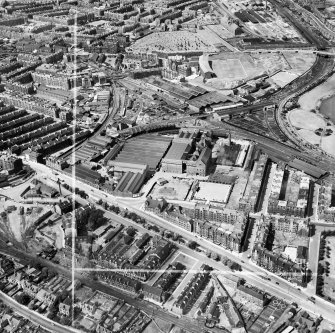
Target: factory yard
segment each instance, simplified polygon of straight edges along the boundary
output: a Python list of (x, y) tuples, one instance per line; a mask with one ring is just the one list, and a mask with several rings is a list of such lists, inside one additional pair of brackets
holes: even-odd
[[(37, 219), (48, 211), (52, 206), (39, 206), (30, 204), (20, 203), (18, 206), (18, 203), (12, 200), (8, 200), (4, 202), (0, 202), (0, 209), (7, 212), (7, 219), (1, 219), (1, 231), (12, 241), (23, 242), (27, 233), (29, 233), (29, 229), (33, 226)], [(22, 215), (19, 208), (20, 207), (26, 211), (26, 214)]]
[(193, 182), (193, 180), (189, 179), (181, 179), (173, 178), (169, 180), (166, 180), (167, 183), (163, 185), (156, 184), (153, 189), (152, 193), (151, 194), (154, 199), (164, 198), (168, 200), (185, 200), (188, 194)]
[(232, 186), (233, 185), (220, 184), (204, 182), (200, 182), (199, 185), (199, 189), (196, 193), (194, 197), (195, 201), (196, 200), (207, 202), (214, 202), (225, 203), (228, 201)]
[(202, 34), (194, 33), (186, 31), (176, 31), (174, 32), (168, 32), (160, 33), (162, 32), (153, 33), (139, 40), (133, 44), (131, 48), (133, 52), (137, 53), (144, 52), (161, 51), (161, 52), (192, 51), (213, 52), (217, 51), (216, 47), (211, 42), (215, 41), (217, 44), (217, 39), (213, 40), (207, 40), (202, 37)]

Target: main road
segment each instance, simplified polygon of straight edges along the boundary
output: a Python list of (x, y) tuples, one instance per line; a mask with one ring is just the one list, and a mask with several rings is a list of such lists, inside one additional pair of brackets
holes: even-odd
[[(116, 204), (120, 207), (134, 212), (145, 219), (152, 224), (169, 231), (176, 232), (182, 236), (185, 240), (197, 242), (203, 248), (227, 257), (232, 260), (240, 264), (244, 271), (233, 273), (246, 279), (246, 281), (251, 283), (263, 290), (288, 300), (297, 302), (302, 307), (307, 310), (323, 315), (323, 317), (335, 323), (335, 306), (316, 296), (316, 304), (306, 300), (311, 296), (315, 296), (311, 291), (302, 288), (300, 290), (296, 287), (284, 279), (260, 267), (238, 254), (225, 249), (180, 227), (167, 221), (159, 216), (143, 211), (144, 198), (120, 198), (114, 197), (80, 182), (78, 186), (88, 191), (89, 194), (92, 193), (89, 189), (93, 190), (97, 199), (101, 198), (111, 204)], [(232, 274), (230, 270), (220, 262), (217, 262), (208, 258), (204, 254), (198, 253), (184, 246), (179, 245), (181, 252), (194, 258), (201, 262), (209, 264), (214, 268), (225, 274)], [(114, 221), (127, 226), (131, 225), (143, 232), (151, 232), (134, 222), (121, 216), (105, 210), (106, 217)], [(39, 164), (36, 165), (40, 171), (49, 172), (49, 176), (52, 175), (49, 168)], [(88, 204), (87, 200), (77, 197), (77, 200), (82, 204)], [(62, 174), (58, 174), (60, 178), (70, 178)], [(272, 281), (264, 280), (264, 277), (270, 277)]]

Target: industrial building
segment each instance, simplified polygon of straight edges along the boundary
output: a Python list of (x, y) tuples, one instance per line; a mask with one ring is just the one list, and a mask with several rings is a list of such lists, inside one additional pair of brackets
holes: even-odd
[(175, 138), (167, 154), (162, 161), (162, 166), (161, 170), (165, 172), (169, 172), (181, 174), (182, 173), (205, 176), (211, 161), (211, 149), (206, 144), (206, 139), (203, 133), (199, 141), (198, 137), (200, 133), (197, 129), (195, 130), (181, 130), (177, 138)]
[(162, 158), (169, 147), (171, 143), (171, 139), (166, 137), (154, 135), (144, 135), (128, 140), (124, 145), (122, 150), (118, 154), (115, 159), (108, 162), (108, 165), (111, 166), (114, 172), (122, 172), (138, 170), (139, 169), (138, 165), (147, 166), (150, 173), (154, 172), (157, 168)]
[(97, 172), (93, 170), (92, 170), (85, 166), (80, 164), (76, 165), (67, 167), (62, 171), (72, 177), (73, 173), (74, 173), (76, 179), (92, 186), (98, 188), (100, 183), (102, 179), (101, 175)]

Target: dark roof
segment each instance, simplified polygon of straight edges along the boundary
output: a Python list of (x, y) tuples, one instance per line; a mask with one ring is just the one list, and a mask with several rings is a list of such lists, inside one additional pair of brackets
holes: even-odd
[(164, 159), (180, 160), (184, 159), (186, 154), (191, 150), (191, 146), (189, 142), (173, 142), (173, 143), (171, 147), (166, 155)]
[(72, 173), (73, 167), (75, 172), (75, 177), (80, 179), (89, 181), (93, 183), (98, 183), (102, 177), (101, 176), (98, 172), (94, 171), (83, 165), (82, 165), (78, 164), (80, 165), (70, 166), (68, 168), (64, 169), (65, 172), (73, 174)]
[(304, 246), (298, 246), (297, 251), (297, 258), (302, 259), (307, 259), (308, 252), (308, 248)]
[(319, 167), (321, 166), (315, 166), (311, 164), (296, 158), (294, 160), (289, 162), (288, 165), (296, 169), (304, 171), (307, 174), (312, 176), (316, 178), (320, 178), (322, 175), (326, 173), (327, 172)]
[(200, 108), (200, 107), (204, 107), (215, 104), (228, 102), (235, 103), (239, 100), (234, 97), (228, 96), (218, 92), (214, 91), (205, 94), (201, 96), (195, 98), (187, 102), (191, 105)]
[(136, 242), (136, 246), (139, 248), (140, 248), (144, 245), (145, 245), (148, 240), (150, 239), (150, 235), (148, 233), (144, 233)]
[(247, 287), (243, 285), (240, 285), (236, 288), (243, 292), (250, 295), (251, 296), (258, 299), (263, 301), (265, 296), (264, 294), (253, 289)]
[(146, 206), (151, 209), (159, 209), (161, 212), (166, 204), (166, 202), (162, 200), (151, 199), (153, 198), (149, 197), (148, 197), (146, 201)]
[(163, 290), (161, 288), (144, 284), (143, 287), (143, 292), (147, 292), (147, 293), (155, 295), (161, 297)]

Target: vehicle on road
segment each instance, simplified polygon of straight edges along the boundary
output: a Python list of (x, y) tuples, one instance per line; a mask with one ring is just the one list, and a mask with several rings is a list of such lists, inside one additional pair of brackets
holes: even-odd
[(271, 281), (271, 279), (267, 276), (260, 275), (261, 278), (267, 280)]
[(278, 285), (279, 285), (279, 282), (274, 282)]

